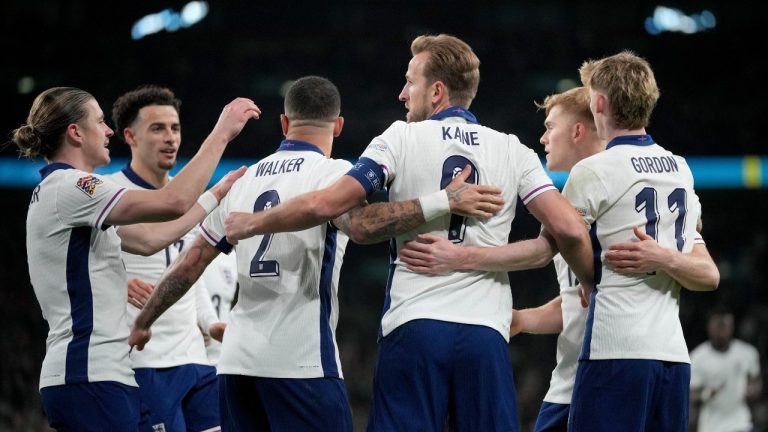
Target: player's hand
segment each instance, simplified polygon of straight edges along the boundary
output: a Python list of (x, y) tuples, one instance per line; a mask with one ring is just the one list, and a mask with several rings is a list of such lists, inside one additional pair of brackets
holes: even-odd
[(226, 323), (220, 322), (216, 322), (210, 326), (208, 333), (211, 337), (219, 342), (222, 342), (224, 334), (226, 327)]
[(614, 267), (614, 271), (624, 274), (629, 273), (648, 273), (663, 269), (664, 263), (668, 261), (668, 251), (657, 243), (654, 239), (638, 227), (634, 227), (634, 234), (640, 241), (625, 242), (609, 245), (609, 250), (605, 253), (606, 262)]
[(589, 305), (592, 288), (591, 286), (586, 286), (580, 283), (577, 287), (577, 291), (579, 295), (582, 308), (587, 308)]
[(408, 269), (419, 273), (436, 274), (444, 274), (453, 271), (464, 261), (463, 248), (456, 245), (444, 238), (431, 234), (418, 234), (415, 240), (405, 242), (404, 246), (400, 251), (399, 259), (406, 264)]
[(128, 341), (131, 347), (131, 351), (135, 347), (139, 351), (143, 350), (146, 343), (148, 343), (151, 338), (151, 329), (140, 329), (134, 326), (131, 331)]
[(225, 141), (229, 142), (235, 138), (241, 131), (249, 119), (258, 119), (261, 114), (261, 110), (251, 99), (245, 98), (237, 98), (224, 107), (214, 128), (212, 134), (220, 134)]
[(471, 165), (467, 164), (460, 174), (456, 176), (446, 188), (448, 195), (451, 213), (457, 214), (463, 216), (475, 217), (484, 220), (488, 219), (497, 213), (503, 208), (504, 200), (501, 195), (502, 191), (499, 187), (488, 185), (477, 185), (465, 183), (472, 172)]
[(235, 170), (230, 171), (217, 182), (210, 190), (216, 197), (219, 203), (229, 191), (235, 181), (242, 177), (247, 170), (247, 166), (242, 166)]
[(233, 245), (237, 244), (239, 240), (252, 237), (250, 224), (253, 213), (235, 212), (231, 212), (226, 219), (224, 223), (226, 236), (229, 243)]
[(136, 278), (131, 278), (128, 282), (128, 303), (139, 309), (143, 308), (150, 296), (155, 286)]

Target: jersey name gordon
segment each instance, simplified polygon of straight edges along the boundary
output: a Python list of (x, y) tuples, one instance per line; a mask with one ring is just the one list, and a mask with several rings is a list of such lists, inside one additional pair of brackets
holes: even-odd
[(442, 126), (442, 140), (459, 140), (462, 144), (475, 146), (480, 144), (477, 130), (468, 132), (464, 131), (456, 126)]
[(672, 157), (667, 156), (661, 157), (650, 157), (644, 156), (642, 157), (631, 157), (630, 161), (633, 168), (637, 173), (655, 173), (678, 172), (679, 170), (676, 160)]
[(256, 168), (254, 177), (256, 177), (301, 171), (300, 168), (305, 159), (301, 157), (299, 158), (278, 160), (266, 161), (259, 163)]

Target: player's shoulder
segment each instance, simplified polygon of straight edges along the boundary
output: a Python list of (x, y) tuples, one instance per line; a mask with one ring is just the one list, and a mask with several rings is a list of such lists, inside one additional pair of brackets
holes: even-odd
[(736, 349), (744, 353), (748, 353), (750, 354), (754, 353), (758, 353), (757, 348), (750, 344), (746, 342), (739, 339), (734, 338), (731, 342), (732, 346)]

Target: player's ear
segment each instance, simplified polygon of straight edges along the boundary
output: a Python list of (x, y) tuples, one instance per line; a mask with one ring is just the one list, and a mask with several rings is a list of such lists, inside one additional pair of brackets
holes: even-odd
[(287, 116), (285, 114), (281, 114), (280, 117), (282, 132), (284, 136), (287, 136), (289, 124), (289, 120)]
[(123, 134), (124, 141), (130, 146), (134, 146), (135, 144), (135, 135), (134, 131), (130, 128), (124, 128), (122, 132)]
[(333, 136), (337, 138), (340, 134), (343, 128), (344, 122), (344, 118), (340, 115), (334, 122), (334, 127)]
[(572, 131), (572, 140), (575, 142), (584, 137), (585, 131), (586, 133), (584, 125), (580, 122), (576, 122), (573, 126)]
[(66, 130), (66, 136), (68, 140), (78, 147), (82, 145), (82, 134), (80, 128), (76, 123), (71, 123), (73, 124), (69, 124)]
[(449, 100), (448, 88), (446, 86), (442, 81), (437, 80), (430, 86), (432, 103), (437, 104), (443, 100)]

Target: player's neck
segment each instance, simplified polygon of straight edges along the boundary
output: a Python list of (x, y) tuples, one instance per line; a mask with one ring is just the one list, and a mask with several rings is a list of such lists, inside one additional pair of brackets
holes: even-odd
[(332, 149), (333, 136), (332, 133), (306, 133), (299, 130), (291, 130), (284, 136), (288, 140), (293, 140), (306, 142), (317, 146), (324, 153), (326, 157), (330, 157)]
[(131, 168), (140, 178), (156, 188), (160, 189), (166, 185), (169, 181), (169, 175), (168, 171), (162, 170), (154, 170), (150, 169), (145, 165), (139, 162), (135, 159), (132, 159), (130, 165)]
[(635, 129), (620, 129), (607, 127), (604, 131), (600, 138), (605, 140), (606, 144), (616, 137), (622, 136), (645, 135), (647, 131), (643, 128)]
[(94, 172), (95, 167), (85, 161), (81, 154), (72, 150), (71, 148), (62, 146), (59, 152), (47, 161), (50, 163), (63, 163), (73, 167), (74, 168), (86, 172)]

